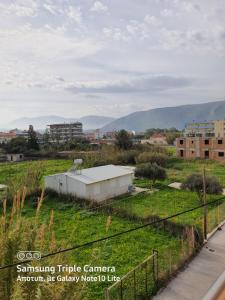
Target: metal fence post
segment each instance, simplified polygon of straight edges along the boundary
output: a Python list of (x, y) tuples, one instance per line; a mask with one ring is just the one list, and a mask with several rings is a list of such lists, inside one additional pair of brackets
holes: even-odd
[(122, 281), (121, 279), (120, 286), (120, 300), (123, 300), (123, 288)]
[(158, 252), (157, 250), (153, 250), (153, 277), (156, 287), (158, 287)]
[(145, 268), (145, 274), (146, 272), (145, 277), (145, 288), (146, 294), (147, 296), (148, 288), (148, 283), (147, 282), (148, 278), (147, 269), (147, 263), (146, 261)]
[(203, 194), (204, 210), (204, 239), (207, 240), (207, 218), (208, 208), (206, 204), (206, 181), (205, 166), (203, 169)]
[(107, 287), (105, 290), (105, 300), (110, 300), (109, 295), (109, 291)]
[(133, 281), (134, 285), (134, 300), (136, 300), (136, 273), (134, 269), (133, 274), (134, 283)]

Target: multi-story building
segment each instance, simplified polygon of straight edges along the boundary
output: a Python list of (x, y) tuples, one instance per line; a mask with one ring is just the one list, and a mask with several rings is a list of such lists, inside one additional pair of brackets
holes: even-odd
[(225, 119), (223, 120), (215, 120), (214, 123), (214, 132), (216, 137), (225, 137)]
[(22, 137), (26, 139), (27, 141), (28, 137), (28, 130), (22, 130), (15, 128), (17, 129), (10, 130), (10, 133), (14, 134), (16, 137)]
[(50, 129), (50, 142), (62, 144), (67, 142), (73, 139), (75, 139), (83, 137), (83, 128), (82, 123), (78, 122), (74, 122), (76, 123), (69, 123), (53, 124), (49, 125)]
[(199, 137), (204, 136), (211, 137), (209, 136), (214, 136), (214, 122), (212, 121), (209, 122), (205, 121), (203, 122), (195, 122), (187, 124), (185, 127), (184, 135), (188, 137), (199, 136)]
[(204, 137), (181, 137), (176, 140), (177, 156), (182, 158), (189, 159), (199, 158), (204, 159), (211, 159), (220, 161), (225, 163), (225, 138), (221, 138), (211, 137), (208, 138)]
[(225, 137), (225, 119), (223, 120), (206, 121), (202, 122), (195, 122), (187, 124), (185, 128), (184, 135), (188, 137), (198, 136), (201, 137)]
[(191, 159), (197, 158), (206, 159), (211, 159), (223, 162), (225, 163), (225, 120), (218, 120), (210, 122), (194, 123), (186, 125), (184, 137), (177, 138), (176, 141), (177, 156), (182, 158)]

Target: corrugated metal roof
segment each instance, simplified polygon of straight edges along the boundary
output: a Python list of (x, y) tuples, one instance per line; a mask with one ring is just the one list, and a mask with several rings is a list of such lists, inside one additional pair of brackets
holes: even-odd
[(71, 172), (63, 173), (66, 175), (77, 180), (82, 182), (86, 184), (90, 184), (98, 182), (107, 180), (118, 177), (124, 176), (129, 174), (133, 174), (135, 172), (131, 169), (126, 167), (120, 166), (110, 165), (106, 165), (104, 166), (94, 167), (92, 168), (82, 169), (81, 174)]

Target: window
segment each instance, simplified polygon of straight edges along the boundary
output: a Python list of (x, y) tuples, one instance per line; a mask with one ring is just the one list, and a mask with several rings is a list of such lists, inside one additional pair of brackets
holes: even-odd
[(183, 145), (184, 141), (182, 140), (180, 140), (180, 144)]
[(183, 157), (184, 155), (184, 151), (182, 150), (180, 150), (180, 157)]
[(219, 139), (221, 140), (218, 140), (218, 144), (223, 144), (223, 140)]
[(192, 139), (191, 143), (194, 144), (194, 141)]
[(209, 145), (209, 140), (207, 138), (205, 141), (205, 145)]
[(218, 156), (220, 157), (224, 157), (224, 152), (218, 152)]
[(192, 154), (194, 154), (194, 151), (192, 151)]

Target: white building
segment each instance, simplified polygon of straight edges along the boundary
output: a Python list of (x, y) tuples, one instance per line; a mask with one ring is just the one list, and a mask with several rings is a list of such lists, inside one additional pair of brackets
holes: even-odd
[(24, 159), (24, 155), (20, 153), (21, 154), (7, 154), (7, 161), (14, 162), (23, 161)]
[(84, 169), (80, 171), (69, 171), (65, 173), (58, 174), (47, 176), (45, 178), (45, 187), (53, 190), (60, 194), (66, 194), (75, 196), (79, 198), (86, 199), (93, 201), (99, 202), (127, 193), (131, 189), (134, 173), (134, 172), (131, 168), (119, 166), (109, 165), (97, 167), (92, 168)]

